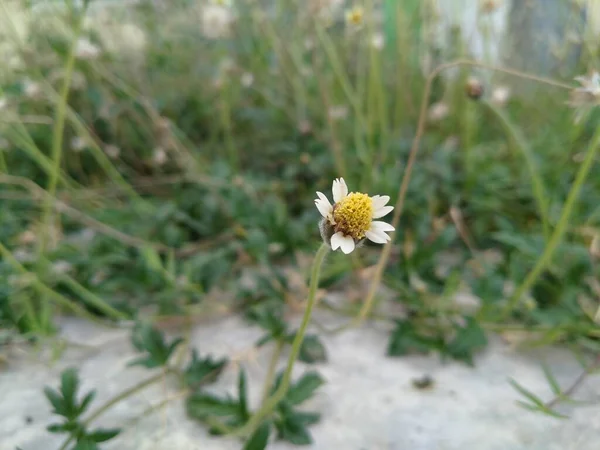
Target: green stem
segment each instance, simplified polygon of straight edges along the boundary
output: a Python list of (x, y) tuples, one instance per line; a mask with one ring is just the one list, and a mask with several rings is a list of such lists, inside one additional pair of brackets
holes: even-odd
[(287, 365), (280, 384), (275, 393), (264, 402), (258, 411), (256, 411), (245, 425), (231, 434), (238, 436), (243, 436), (252, 434), (265, 417), (270, 414), (285, 396), (290, 385), (293, 367), (299, 353), (316, 301), (316, 295), (321, 267), (329, 248), (328, 244), (322, 244), (317, 253), (314, 260), (311, 272), (311, 279), (307, 304), (301, 324), (295, 336), (292, 346)]
[(524, 293), (528, 291), (546, 267), (550, 263), (556, 249), (559, 245), (568, 227), (570, 217), (582, 187), (592, 166), (600, 145), (600, 128), (598, 128), (587, 150), (585, 159), (582, 164), (577, 174), (562, 211), (561, 216), (551, 237), (542, 254), (530, 272), (508, 301), (501, 316), (505, 319), (515, 307), (516, 307)]
[(267, 400), (271, 386), (273, 382), (274, 377), (277, 365), (283, 349), (285, 343), (283, 340), (279, 340), (276, 344), (269, 366), (265, 380), (263, 390), (263, 394), (262, 401), (263, 403)]
[[(50, 198), (55, 197), (57, 185), (61, 170), (63, 137), (68, 99), (75, 63), (75, 53), (79, 34), (83, 18), (78, 20), (74, 35), (75, 37), (70, 47), (65, 67), (65, 78), (60, 93), (60, 98), (56, 106), (55, 120), (52, 132), (52, 150), (51, 155), (52, 169), (49, 175), (47, 190)], [(42, 222), (44, 229), (41, 235), (38, 253), (41, 256), (45, 254), (52, 222), (54, 218), (52, 201), (48, 200), (43, 204), (42, 218)], [(49, 325), (51, 312), (49, 302), (44, 302), (41, 306), (39, 322), (44, 326)]]
[(63, 306), (71, 310), (78, 315), (96, 323), (105, 324), (95, 316), (84, 308), (45, 285), (34, 272), (30, 272), (23, 266), (22, 266), (9, 250), (0, 242), (0, 253), (11, 266), (20, 273), (24, 275), (32, 275), (32, 286), (38, 293), (42, 297), (47, 296), (54, 300), (58, 304)]
[(517, 127), (511, 121), (503, 110), (492, 105), (492, 104), (485, 102), (488, 107), (500, 120), (505, 129), (517, 146), (523, 155), (532, 181), (533, 189), (533, 193), (536, 200), (543, 227), (545, 240), (549, 239), (550, 233), (548, 204), (546, 192), (542, 178), (539, 173), (536, 166), (533, 153), (526, 140)]

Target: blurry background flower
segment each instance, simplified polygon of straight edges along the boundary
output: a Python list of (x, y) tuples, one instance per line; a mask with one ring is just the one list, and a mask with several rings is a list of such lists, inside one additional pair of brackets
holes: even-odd
[(497, 86), (492, 90), (491, 97), (491, 102), (497, 106), (505, 106), (508, 101), (510, 97), (510, 88), (503, 86)]
[(99, 55), (101, 51), (99, 47), (87, 39), (85, 38), (79, 38), (76, 44), (75, 52), (76, 58), (87, 60), (95, 59)]
[(71, 149), (76, 152), (80, 152), (86, 148), (87, 146), (86, 141), (82, 137), (76, 136), (71, 139)]
[(347, 25), (355, 29), (362, 27), (364, 20), (364, 8), (357, 5), (346, 11), (345, 17)]
[(371, 46), (377, 50), (382, 50), (385, 44), (385, 39), (383, 33), (379, 32), (378, 32), (373, 35), (371, 39)]
[(210, 39), (215, 39), (224, 38), (230, 36), (232, 25), (234, 21), (234, 17), (232, 9), (229, 7), (216, 4), (207, 4), (202, 9), (201, 25), (204, 36)]

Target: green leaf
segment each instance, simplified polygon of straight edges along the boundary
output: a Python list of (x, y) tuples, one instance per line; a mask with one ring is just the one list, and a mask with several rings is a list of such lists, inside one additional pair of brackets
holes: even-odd
[(557, 396), (562, 396), (562, 390), (559, 383), (558, 382), (548, 367), (544, 364), (542, 366), (546, 379), (547, 379), (553, 393)]
[(95, 390), (92, 390), (84, 397), (78, 409), (78, 415), (82, 414), (86, 411), (90, 404), (93, 400), (95, 396), (96, 392)]
[(97, 443), (100, 442), (104, 442), (114, 438), (122, 431), (119, 429), (97, 429), (87, 435), (87, 438)]
[(444, 347), (443, 352), (448, 354), (455, 359), (462, 361), (472, 366), (473, 364), (473, 354), (487, 345), (487, 339), (484, 332), (474, 317), (469, 317), (465, 319), (467, 324), (463, 327), (459, 326), (453, 340)]
[(98, 446), (97, 446), (96, 442), (86, 437), (82, 438), (84, 439), (79, 440), (73, 449), (74, 450), (99, 450)]
[(184, 379), (187, 386), (193, 389), (213, 382), (219, 377), (227, 363), (227, 359), (225, 358), (216, 361), (209, 357), (202, 359), (199, 358), (195, 348), (192, 352), (192, 359), (185, 370)]
[(66, 424), (51, 424), (46, 427), (47, 431), (51, 433), (64, 433), (69, 431), (65, 425)]
[(413, 324), (407, 321), (396, 321), (396, 327), (392, 333), (388, 342), (387, 355), (390, 356), (403, 356), (410, 353), (428, 353), (429, 351), (438, 347), (438, 343), (436, 339), (429, 337), (419, 335)]
[(263, 422), (256, 430), (252, 436), (248, 440), (244, 446), (242, 450), (262, 450), (266, 449), (271, 429), (271, 424), (268, 422)]
[(249, 417), (247, 405), (247, 381), (245, 371), (240, 367), (238, 380), (239, 404), (240, 416), (245, 419)]
[(227, 416), (234, 416), (238, 415), (240, 409), (238, 402), (230, 398), (223, 399), (210, 394), (196, 393), (187, 398), (186, 405), (187, 414), (191, 417), (199, 420), (203, 420), (210, 416), (226, 417)]
[(312, 439), (310, 434), (303, 423), (294, 417), (292, 416), (285, 416), (280, 420), (276, 421), (275, 425), (277, 429), (278, 438), (292, 443), (296, 445), (308, 445), (312, 444)]
[(301, 346), (299, 354), (298, 359), (306, 363), (325, 362), (327, 361), (327, 357), (326, 350), (324, 346), (318, 336), (314, 335), (307, 335), (304, 339)]
[(61, 390), (65, 403), (67, 410), (70, 415), (77, 415), (76, 400), (76, 394), (78, 389), (79, 381), (77, 370), (74, 368), (68, 368), (63, 371), (61, 375)]
[(136, 323), (132, 335), (132, 343), (138, 351), (147, 353), (149, 355), (138, 358), (128, 364), (129, 366), (136, 365), (141, 365), (150, 368), (164, 366), (168, 361), (176, 347), (182, 342), (181, 338), (175, 339), (168, 347), (165, 341), (163, 333), (146, 323)]
[(59, 393), (53, 389), (49, 387), (44, 387), (44, 393), (49, 402), (50, 402), (54, 409), (53, 413), (67, 417), (68, 412), (63, 397)]
[(315, 390), (319, 388), (325, 382), (317, 372), (307, 372), (294, 384), (290, 387), (286, 396), (285, 399), (290, 405), (298, 405), (314, 395)]
[(153, 368), (159, 367), (161, 366), (160, 362), (151, 356), (143, 356), (145, 357), (140, 357), (133, 360), (127, 363), (128, 367), (139, 365), (150, 369)]
[(509, 383), (520, 393), (531, 401), (534, 405), (538, 407), (545, 408), (545, 403), (541, 399), (531, 392), (523, 387), (514, 380), (510, 378)]

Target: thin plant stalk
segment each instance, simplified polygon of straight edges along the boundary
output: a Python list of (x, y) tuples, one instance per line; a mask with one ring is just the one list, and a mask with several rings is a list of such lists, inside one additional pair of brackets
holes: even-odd
[(17, 271), (23, 275), (27, 276), (31, 275), (32, 279), (32, 288), (36, 290), (41, 297), (47, 297), (50, 299), (54, 300), (55, 303), (71, 310), (76, 314), (89, 320), (96, 323), (104, 324), (104, 322), (100, 321), (97, 317), (78, 304), (60, 294), (47, 286), (39, 279), (35, 273), (29, 272), (26, 268), (22, 266), (10, 251), (0, 242), (0, 255)]
[(284, 340), (279, 340), (276, 344), (271, 359), (265, 380), (263, 390), (263, 394), (262, 401), (263, 403), (267, 400), (271, 386), (273, 382), (277, 365), (278, 362), (285, 344)]
[[(52, 132), (52, 148), (51, 153), (52, 167), (47, 184), (48, 200), (43, 204), (41, 221), (44, 229), (41, 234), (38, 250), (38, 255), (43, 256), (46, 252), (53, 220), (57, 217), (54, 213), (53, 205), (50, 199), (55, 197), (58, 182), (61, 170), (64, 131), (67, 106), (73, 72), (75, 67), (77, 39), (79, 35), (83, 17), (77, 19), (74, 35), (74, 38), (70, 46), (69, 51), (65, 65), (65, 78), (60, 93), (60, 97), (57, 103), (54, 124)], [(51, 314), (50, 302), (42, 302), (40, 309), (40, 322), (43, 326), (49, 323)]]
[(316, 296), (321, 268), (326, 255), (329, 250), (329, 246), (323, 243), (317, 252), (314, 260), (311, 272), (311, 278), (307, 303), (302, 321), (293, 341), (287, 364), (280, 383), (276, 391), (267, 399), (263, 403), (244, 426), (230, 433), (236, 436), (244, 436), (252, 434), (260, 424), (264, 418), (268, 416), (285, 396), (289, 388), (291, 381), (293, 367), (300, 351), (301, 346), (316, 303)]
[(547, 240), (550, 236), (549, 213), (548, 198), (542, 178), (535, 163), (533, 152), (528, 143), (520, 131), (511, 121), (506, 113), (501, 109), (488, 102), (484, 102), (489, 108), (499, 119), (506, 131), (522, 153), (533, 185), (533, 192), (537, 205), (543, 228), (544, 236)]
[[(570, 85), (534, 75), (527, 74), (516, 70), (495, 66), (468, 59), (460, 59), (440, 65), (433, 70), (427, 78), (422, 98), (416, 133), (412, 144), (403, 178), (398, 193), (391, 225), (397, 229), (403, 212), (408, 187), (426, 124), (427, 112), (433, 82), (443, 71), (456, 67), (465, 66), (476, 67), (499, 72), (525, 79), (564, 89), (573, 89)], [(338, 331), (350, 327), (360, 325), (368, 316), (373, 306), (377, 290), (382, 278), (384, 270), (390, 255), (394, 240), (393, 238), (384, 246), (379, 259), (365, 301), (356, 317), (349, 323), (334, 331)]]
[(524, 293), (528, 291), (537, 280), (539, 276), (545, 269), (549, 265), (556, 250), (560, 244), (568, 228), (571, 215), (580, 192), (593, 164), (600, 147), (600, 128), (598, 128), (594, 135), (586, 153), (586, 156), (577, 173), (575, 180), (566, 200), (560, 217), (552, 235), (543, 252), (533, 268), (515, 291), (504, 307), (502, 317), (507, 317), (518, 304)]

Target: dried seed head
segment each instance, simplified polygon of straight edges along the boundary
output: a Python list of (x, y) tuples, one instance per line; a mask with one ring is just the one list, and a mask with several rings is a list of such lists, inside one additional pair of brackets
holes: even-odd
[(480, 80), (474, 77), (469, 77), (466, 83), (465, 88), (466, 93), (468, 97), (474, 100), (477, 100), (481, 98), (484, 92), (484, 87)]

